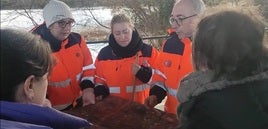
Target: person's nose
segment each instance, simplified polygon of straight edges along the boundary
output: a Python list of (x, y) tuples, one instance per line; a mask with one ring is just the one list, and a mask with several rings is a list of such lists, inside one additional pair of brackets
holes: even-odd
[(179, 27), (180, 26), (177, 22), (173, 22), (171, 25), (172, 28), (175, 29)]
[(72, 26), (71, 24), (65, 24), (67, 25), (63, 28), (66, 30), (71, 30)]
[(123, 39), (125, 39), (125, 35), (123, 34), (121, 34), (120, 38)]

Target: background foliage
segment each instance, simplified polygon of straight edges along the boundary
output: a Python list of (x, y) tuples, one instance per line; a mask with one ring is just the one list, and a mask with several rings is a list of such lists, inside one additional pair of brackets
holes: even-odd
[[(175, 0), (61, 0), (67, 3), (71, 8), (86, 9), (90, 10), (94, 8), (91, 7), (96, 7), (100, 6), (109, 8), (113, 9), (113, 13), (123, 12), (131, 16), (134, 22), (137, 29), (142, 32), (146, 35), (154, 35), (165, 34), (167, 29), (170, 27), (168, 20)], [(1, 0), (1, 9), (22, 9), (29, 14), (28, 18), (32, 20), (33, 24), (35, 24), (34, 18), (30, 14), (32, 9), (42, 9), (49, 0)], [(255, 5), (260, 7), (261, 10), (267, 21), (268, 17), (268, 0), (249, 0)], [(227, 2), (231, 2), (236, 3), (243, 0), (203, 0), (207, 6), (214, 6), (220, 3)], [(108, 26), (102, 25), (103, 28)]]

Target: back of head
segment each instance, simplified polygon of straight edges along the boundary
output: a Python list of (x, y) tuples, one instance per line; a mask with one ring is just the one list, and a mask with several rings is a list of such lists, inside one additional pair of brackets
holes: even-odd
[(48, 4), (47, 3), (43, 10), (43, 16), (47, 27), (48, 27), (52, 24), (63, 19), (69, 18), (74, 20), (74, 19), (69, 6), (63, 2), (58, 0), (50, 0)]
[(51, 50), (49, 44), (44, 41), (39, 37), (25, 31), (17, 30), (5, 29), (1, 29), (1, 100), (10, 101), (15, 101), (14, 96), (17, 89), (18, 85), (24, 82), (28, 76), (33, 75), (36, 77), (41, 77), (48, 72), (51, 67), (52, 62), (51, 61), (51, 55), (50, 57)]
[(263, 42), (264, 38), (265, 31), (265, 27), (260, 16), (254, 8), (236, 7), (222, 6), (224, 7), (217, 7), (214, 9), (208, 10), (209, 14), (203, 17), (199, 23), (197, 29), (197, 31), (194, 37), (193, 48), (193, 59), (197, 70), (208, 69), (213, 70), (216, 76), (226, 76), (231, 79), (241, 78), (250, 75), (259, 71), (263, 70), (263, 61), (267, 59), (267, 51)]

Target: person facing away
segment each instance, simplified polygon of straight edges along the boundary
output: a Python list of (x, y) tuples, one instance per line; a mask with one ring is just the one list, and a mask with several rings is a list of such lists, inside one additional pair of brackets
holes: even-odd
[(95, 81), (96, 85), (94, 90), (96, 98), (96, 100), (100, 100), (110, 94), (114, 96), (118, 96), (126, 99), (135, 101), (144, 104), (144, 99), (148, 96), (150, 85), (163, 85), (164, 77), (159, 70), (153, 68), (155, 60), (158, 54), (157, 50), (151, 46), (144, 43), (138, 33), (131, 21), (126, 15), (122, 14), (117, 14), (112, 17), (111, 23), (111, 33), (109, 37), (109, 45), (101, 49), (97, 57), (95, 62), (96, 70), (96, 76)]
[(13, 128), (28, 129), (67, 129), (78, 129), (84, 127), (89, 127), (90, 123), (83, 119), (64, 113), (52, 108), (50, 102), (46, 99), (46, 95), (49, 71), (52, 69), (52, 63), (51, 50), (49, 44), (47, 43), (39, 37), (28, 32), (20, 30), (8, 29), (1, 29), (1, 76), (0, 119), (1, 117), (0, 124), (1, 129), (9, 129)]
[(193, 48), (193, 58), (194, 66), (196, 71), (182, 80), (181, 85), (178, 91), (177, 97), (181, 103), (177, 113), (181, 120), (181, 129), (268, 129), (268, 50), (265, 46), (264, 38), (265, 32), (265, 25), (260, 18), (259, 14), (251, 8), (244, 6), (240, 8), (235, 6), (232, 7), (224, 6), (218, 7), (213, 10), (208, 10), (208, 13), (200, 22), (197, 27), (197, 31), (194, 37)]
[(146, 100), (146, 105), (153, 107), (157, 104), (161, 102), (165, 96), (167, 96), (164, 108), (165, 111), (171, 113), (176, 114), (176, 109), (179, 104), (176, 98), (176, 95), (179, 83), (183, 77), (193, 71), (193, 68), (191, 60), (191, 44), (192, 46), (191, 40), (192, 34), (195, 28), (194, 24), (198, 14), (199, 14), (205, 10), (205, 6), (203, 0), (178, 0), (174, 5), (171, 15), (169, 20), (172, 27), (170, 30), (172, 30), (170, 36), (162, 46), (157, 61), (157, 66), (165, 75), (167, 79), (165, 81), (165, 87), (161, 87), (157, 86), (152, 87), (150, 91), (150, 96)]
[(50, 45), (53, 52), (53, 56), (57, 57), (55, 65), (52, 69), (51, 74), (49, 80), (48, 87), (47, 96), (51, 102), (53, 107), (59, 110), (67, 110), (73, 107), (78, 103), (82, 104), (81, 103), (81, 90), (82, 92), (82, 99), (83, 105), (94, 104), (95, 102), (94, 89), (94, 82), (95, 66), (94, 66), (90, 51), (87, 46), (85, 41), (81, 35), (77, 33), (71, 31), (75, 21), (68, 5), (67, 5), (61, 1), (56, 0), (52, 0), (43, 8), (43, 15), (45, 22), (31, 31), (41, 36), (44, 40), (48, 41)]

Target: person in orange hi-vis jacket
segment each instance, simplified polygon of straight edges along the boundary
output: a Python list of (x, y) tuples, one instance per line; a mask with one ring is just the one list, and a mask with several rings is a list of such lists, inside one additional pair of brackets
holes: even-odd
[(193, 67), (191, 59), (192, 50), (191, 49), (192, 43), (191, 39), (194, 29), (194, 21), (197, 17), (198, 14), (202, 12), (206, 8), (202, 0), (178, 0), (174, 5), (169, 21), (172, 27), (168, 31), (170, 36), (163, 45), (158, 57), (157, 62), (158, 67), (157, 68), (163, 72), (167, 78), (165, 82), (165, 86), (163, 87), (156, 86), (152, 87), (150, 91), (150, 96), (146, 100), (148, 106), (154, 107), (157, 103), (162, 101), (164, 95), (168, 96), (167, 97), (164, 108), (165, 111), (171, 113), (176, 114), (176, 109), (179, 104), (176, 98), (177, 89), (180, 82), (182, 78), (193, 71)]
[(49, 78), (47, 97), (52, 102), (52, 107), (61, 110), (67, 110), (77, 105), (78, 101), (80, 106), (81, 104), (86, 105), (95, 103), (94, 89), (94, 83), (95, 67), (92, 59), (91, 54), (87, 46), (85, 41), (81, 35), (70, 31), (75, 21), (69, 7), (61, 1), (56, 0), (52, 0), (43, 8), (43, 15), (45, 22), (32, 30), (34, 34), (35, 33), (41, 36), (44, 40), (48, 41), (51, 47), (56, 62), (53, 67)]
[(127, 16), (123, 14), (117, 14), (112, 17), (111, 23), (111, 33), (109, 37), (109, 44), (105, 47), (101, 49), (97, 57), (95, 62), (96, 70), (95, 86), (94, 93), (95, 91), (96, 100), (101, 100), (105, 97), (109, 95), (117, 96), (126, 99), (140, 103), (144, 103), (145, 98), (149, 96), (149, 90), (152, 85), (164, 86), (165, 77), (159, 70), (155, 69), (155, 62), (158, 55), (158, 51), (153, 47), (149, 45), (144, 43), (138, 33), (134, 28), (133, 24)]

